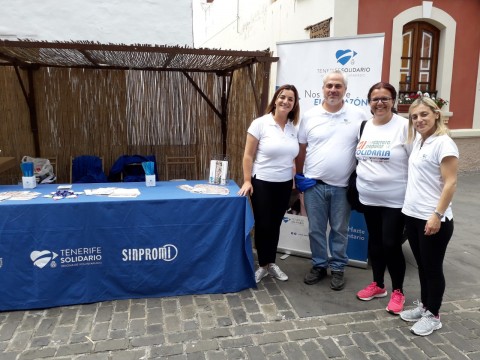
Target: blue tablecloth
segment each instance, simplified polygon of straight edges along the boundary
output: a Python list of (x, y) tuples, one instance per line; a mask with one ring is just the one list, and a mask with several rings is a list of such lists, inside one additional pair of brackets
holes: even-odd
[[(237, 196), (238, 187), (233, 181), (228, 184), (230, 195), (205, 195), (191, 193), (177, 188), (183, 184), (194, 185), (205, 181), (157, 182), (157, 187), (147, 187), (142, 183), (74, 184), (72, 190), (77, 191), (107, 187), (138, 188), (142, 194), (136, 198), (116, 198), (80, 195), (74, 199), (55, 200), (42, 197), (27, 201), (6, 200), (0, 203), (0, 310), (32, 309), (119, 299), (168, 296), (190, 294), (223, 293), (235, 292), (255, 286), (250, 231), (253, 226), (253, 217), (247, 198)], [(39, 185), (33, 190), (46, 194), (56, 191), (58, 185)], [(22, 190), (20, 186), (0, 186), (0, 192)]]

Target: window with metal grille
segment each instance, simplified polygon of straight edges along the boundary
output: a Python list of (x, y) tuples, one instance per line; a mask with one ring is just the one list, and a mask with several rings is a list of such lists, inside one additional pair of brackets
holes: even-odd
[(426, 22), (418, 21), (420, 22), (411, 22), (405, 25), (403, 29), (403, 44), (401, 61), (399, 91), (399, 95), (406, 94), (415, 93), (419, 91), (431, 93), (436, 93), (437, 66), (438, 60), (438, 53), (440, 30), (434, 26)]

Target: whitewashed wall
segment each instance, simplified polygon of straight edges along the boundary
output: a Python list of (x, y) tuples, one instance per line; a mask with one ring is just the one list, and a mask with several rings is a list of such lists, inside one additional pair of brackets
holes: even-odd
[(78, 41), (85, 40), (106, 43), (175, 45), (184, 45), (193, 46), (193, 19), (192, 0), (40, 0), (0, 0), (0, 39), (14, 40), (18, 38), (25, 39), (56, 41)]
[[(239, 50), (262, 50), (269, 49), (277, 57), (277, 42), (292, 41), (309, 39), (310, 33), (305, 28), (332, 17), (330, 36), (337, 37), (357, 35), (358, 15), (358, 0), (215, 0), (207, 5), (206, 0), (193, 0), (194, 19), (195, 47), (200, 47)], [(276, 64), (274, 63), (271, 70), (270, 93), (274, 92), (276, 80)]]
[(215, 0), (208, 5), (205, 0), (194, 0), (195, 38), (195, 46), (226, 49), (247, 50), (262, 50), (269, 48), (274, 51), (277, 42), (309, 39), (309, 32), (304, 28), (332, 17), (331, 36), (351, 36), (357, 34), (358, 14), (358, 0)]

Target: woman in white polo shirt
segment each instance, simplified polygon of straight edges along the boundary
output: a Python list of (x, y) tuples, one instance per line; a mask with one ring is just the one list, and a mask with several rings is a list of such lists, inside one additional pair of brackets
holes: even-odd
[(299, 120), (298, 90), (292, 85), (283, 85), (277, 89), (266, 110), (266, 115), (254, 120), (248, 129), (243, 161), (243, 168), (244, 182), (238, 194), (244, 196), (250, 195), (251, 199), (255, 222), (255, 245), (257, 252), (259, 267), (255, 274), (255, 279), (257, 283), (263, 278), (268, 275), (285, 282), (289, 278), (275, 263), (281, 223), (288, 206), (293, 184), (293, 172), (294, 160), (299, 150), (296, 125)]
[(445, 279), (443, 271), (443, 262), (447, 246), (453, 233), (454, 227), (451, 203), (456, 188), (459, 152), (457, 146), (448, 134), (448, 130), (443, 121), (440, 110), (434, 101), (426, 96), (416, 100), (409, 108), (409, 133), (408, 140), (413, 143), (413, 149), (409, 161), (408, 180), (405, 200), (402, 211), (406, 216), (406, 229), (409, 243), (418, 266), (421, 290), (421, 301), (414, 302), (418, 305), (414, 309), (402, 311), (399, 316), (404, 320), (415, 322), (410, 331), (415, 334), (425, 336), (442, 327), (439, 314), (445, 287)]

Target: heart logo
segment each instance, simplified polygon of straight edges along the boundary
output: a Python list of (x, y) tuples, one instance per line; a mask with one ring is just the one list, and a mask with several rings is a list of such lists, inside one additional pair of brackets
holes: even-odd
[(338, 62), (342, 65), (344, 65), (351, 59), (357, 55), (358, 54), (354, 51), (350, 49), (345, 49), (347, 50), (338, 50), (335, 55), (336, 55), (337, 62)]
[(59, 255), (54, 252), (51, 252), (47, 250), (42, 250), (44, 251), (33, 251), (30, 255), (30, 257), (34, 265), (40, 268), (42, 268), (46, 266), (50, 261), (54, 259)]

